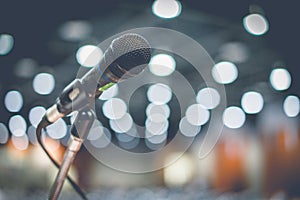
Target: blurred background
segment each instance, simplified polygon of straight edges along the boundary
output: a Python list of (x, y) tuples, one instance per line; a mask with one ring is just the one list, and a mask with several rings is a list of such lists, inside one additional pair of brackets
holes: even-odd
[[(297, 27), (299, 13), (296, 5), (288, 2), (244, 1), (215, 1), (205, 2), (188, 0), (184, 1), (168, 0), (145, 1), (141, 0), (115, 1), (105, 1), (44, 3), (22, 2), (1, 2), (0, 15), (0, 199), (45, 199), (57, 171), (36, 142), (35, 129), (46, 108), (50, 106), (65, 86), (75, 78), (80, 67), (86, 71), (99, 63), (105, 50), (96, 46), (110, 36), (129, 29), (141, 27), (162, 27), (182, 32), (201, 44), (211, 57), (215, 64), (210, 68), (213, 81), (225, 86), (227, 106), (220, 114), (224, 126), (221, 137), (212, 152), (202, 160), (198, 158), (199, 145), (210, 124), (210, 113), (221, 104), (220, 91), (206, 86), (202, 78), (196, 77), (191, 65), (180, 57), (167, 52), (154, 50), (148, 71), (154, 76), (166, 80), (162, 83), (148, 84), (135, 91), (128, 105), (120, 96), (122, 92), (117, 84), (111, 88), (96, 101), (97, 119), (87, 141), (101, 152), (110, 144), (114, 144), (129, 152), (149, 152), (158, 150), (168, 144), (177, 133), (184, 138), (195, 138), (194, 143), (175, 163), (158, 171), (141, 174), (132, 174), (114, 170), (99, 162), (83, 147), (79, 153), (71, 170), (71, 175), (88, 193), (90, 199), (279, 199), (300, 199), (300, 171), (299, 100), (300, 83), (299, 72), (299, 31)], [(45, 143), (55, 158), (61, 160), (70, 137), (69, 129), (73, 121), (73, 116), (67, 116), (48, 128), (45, 134)], [(194, 99), (186, 99), (189, 105), (182, 117), (178, 111), (179, 103), (171, 88), (174, 83), (172, 76), (175, 70), (186, 76), (195, 91)], [(175, 145), (172, 152), (153, 158), (152, 162), (166, 162), (180, 153)], [(61, 199), (80, 199), (66, 182)], [(145, 131), (157, 137), (139, 138), (140, 130), (133, 125), (146, 126)], [(152, 116), (159, 116), (155, 122), (164, 129), (159, 131), (148, 123)], [(118, 116), (111, 116), (110, 103), (118, 112)], [(129, 160), (142, 167), (148, 163)], [(84, 62), (92, 51), (93, 59), (88, 62)], [(203, 112), (197, 113), (199, 106)]]

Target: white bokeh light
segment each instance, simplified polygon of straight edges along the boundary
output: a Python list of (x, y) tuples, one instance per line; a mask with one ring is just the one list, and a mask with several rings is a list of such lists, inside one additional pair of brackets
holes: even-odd
[(168, 103), (171, 100), (172, 96), (172, 92), (170, 87), (164, 84), (159, 83), (150, 86), (147, 92), (147, 96), (149, 101), (157, 105), (160, 105)]
[(147, 140), (152, 143), (155, 144), (159, 144), (165, 141), (166, 141), (167, 137), (167, 133), (166, 131), (160, 134), (154, 134), (147, 130), (145, 132), (146, 141)]
[(14, 115), (16, 116), (12, 116), (9, 120), (9, 129), (11, 133), (15, 136), (20, 137), (24, 135), (25, 135), (27, 127), (27, 125), (25, 119), (20, 115)]
[(151, 103), (147, 106), (146, 110), (146, 114), (149, 119), (154, 122), (158, 122), (156, 123), (162, 122), (168, 119), (170, 114), (170, 109), (168, 105), (167, 104), (157, 105)]
[(116, 133), (116, 135), (117, 139), (121, 142), (129, 142), (133, 140), (134, 140), (134, 139), (137, 134), (137, 133), (132, 131), (128, 134), (129, 133)]
[(205, 124), (209, 120), (210, 114), (208, 110), (203, 106), (200, 104), (193, 104), (188, 107), (185, 114), (186, 114), (186, 118), (189, 123), (193, 125), (198, 126)]
[(245, 16), (243, 20), (243, 24), (246, 31), (250, 33), (250, 34), (257, 35), (257, 36), (265, 34), (268, 30), (269, 28), (269, 24), (266, 18), (263, 16), (259, 14), (252, 14)]
[(109, 122), (111, 129), (118, 133), (124, 133), (128, 131), (129, 131), (133, 124), (133, 122), (132, 118), (129, 113), (126, 113), (122, 118), (114, 120), (110, 120)]
[(150, 120), (152, 119), (148, 118), (147, 117), (145, 124), (145, 128), (146, 126), (147, 131), (153, 135), (160, 135), (167, 131), (168, 127), (169, 127), (169, 123), (168, 120), (167, 120), (160, 122), (155, 122)]
[(164, 148), (166, 144), (166, 140), (162, 140), (164, 141), (160, 143), (154, 143), (146, 139), (145, 142), (145, 144), (149, 149), (157, 151), (155, 150), (158, 150)]
[(219, 50), (219, 57), (224, 60), (228, 60), (235, 63), (241, 63), (246, 62), (249, 58), (250, 54), (249, 56), (250, 51), (248, 47), (245, 43), (239, 42), (235, 42), (231, 41), (233, 42), (229, 42), (222, 45)]
[(176, 0), (155, 0), (152, 5), (152, 10), (153, 14), (154, 14), (159, 17), (164, 18), (174, 18), (180, 15), (181, 11), (181, 7), (182, 7), (180, 2)]
[(77, 41), (81, 41), (89, 37), (92, 31), (92, 23), (91, 25), (88, 21), (78, 20), (73, 20), (71, 21), (66, 22), (60, 27), (59, 32), (59, 34), (61, 38), (67, 41), (75, 42)]
[(55, 80), (53, 75), (48, 73), (40, 73), (36, 75), (33, 80), (33, 88), (36, 93), (43, 95), (47, 95), (51, 93), (54, 90), (55, 86)]
[(64, 120), (60, 118), (61, 119), (59, 119), (54, 123), (48, 126), (46, 129), (49, 136), (54, 139), (60, 139), (64, 137), (65, 135), (66, 137), (67, 131), (67, 126)]
[(71, 141), (72, 140), (70, 131), (72, 127), (71, 125), (67, 125), (67, 133), (63, 138), (59, 139), (60, 144), (61, 144), (66, 147), (68, 147), (68, 146)]
[(38, 67), (38, 63), (34, 60), (30, 58), (21, 58), (16, 64), (14, 69), (14, 73), (19, 77), (24, 78), (29, 78), (33, 77), (34, 74)]
[(220, 101), (220, 95), (218, 91), (216, 89), (212, 88), (204, 88), (199, 91), (196, 98), (197, 102), (202, 105), (207, 109), (213, 109), (219, 105)]
[(119, 85), (115, 84), (114, 85), (110, 87), (110, 88), (106, 90), (100, 95), (99, 99), (102, 100), (108, 100), (114, 97), (118, 94), (118, 86)]
[(40, 106), (35, 106), (37, 107), (33, 107), (29, 112), (29, 120), (32, 125), (36, 128), (39, 123), (44, 115), (46, 111), (46, 109), (44, 107)]
[(115, 120), (115, 119), (119, 119), (123, 117), (126, 114), (127, 110), (127, 106), (123, 99), (115, 98), (111, 98), (104, 103), (102, 107), (103, 113), (107, 118)]
[(103, 127), (101, 122), (98, 120), (94, 120), (92, 127), (89, 132), (88, 136), (87, 137), (88, 140), (97, 140), (103, 133), (103, 128), (105, 127)]
[(200, 132), (201, 128), (201, 126), (196, 126), (189, 123), (186, 117), (183, 117), (180, 121), (179, 125), (179, 129), (181, 133), (187, 137), (194, 137)]
[(242, 127), (245, 122), (246, 118), (245, 114), (241, 108), (235, 106), (231, 106), (231, 107), (226, 108), (222, 116), (224, 125), (230, 128), (234, 129)]
[(300, 107), (299, 103), (300, 105), (299, 99), (298, 97), (293, 95), (289, 95), (289, 97), (288, 95), (284, 101), (283, 106), (283, 107), (285, 114), (289, 117), (296, 117), (299, 113)]
[(169, 55), (165, 54), (159, 54), (152, 57), (149, 64), (149, 68), (152, 73), (157, 76), (168, 76), (174, 72), (176, 67), (176, 63), (173, 57)]
[(97, 65), (99, 63), (103, 56), (103, 52), (102, 51), (99, 47), (92, 45), (87, 45), (80, 47), (77, 51), (76, 56), (77, 62), (81, 65), (85, 67), (93, 67)]
[[(195, 166), (197, 166), (194, 159), (191, 155), (187, 154), (181, 155), (180, 153), (176, 152), (170, 152), (165, 158), (164, 162), (167, 163), (171, 163), (173, 164), (168, 166), (163, 169), (163, 175), (164, 183), (169, 187), (182, 187), (187, 184), (190, 183), (195, 176)], [(183, 197), (182, 199), (189, 199), (184, 197)], [(193, 198), (196, 199), (202, 199), (200, 198)], [(176, 158), (180, 158), (178, 159), (175, 161)]]
[(0, 55), (7, 55), (12, 49), (14, 44), (14, 40), (13, 36), (12, 36), (8, 34), (0, 34)]
[(4, 144), (8, 141), (9, 137), (9, 133), (7, 127), (4, 125), (6, 124), (0, 123), (0, 144)]
[(163, 122), (167, 120), (166, 116), (160, 113), (152, 113), (147, 117), (153, 122), (158, 123)]
[(245, 93), (244, 93), (241, 99), (241, 105), (244, 111), (249, 114), (254, 114), (258, 113), (263, 109), (264, 101), (263, 97), (260, 93), (252, 91), (250, 91)]
[(5, 96), (4, 102), (6, 107), (8, 111), (13, 112), (19, 112), (21, 109), (23, 105), (23, 99), (22, 95), (19, 91), (13, 90), (14, 91), (9, 91)]
[(118, 143), (122, 148), (126, 149), (130, 150), (128, 149), (132, 149), (134, 148), (139, 144), (140, 140), (139, 138), (134, 138), (134, 139), (128, 142), (123, 142), (119, 140)]
[(212, 69), (212, 75), (215, 81), (221, 84), (228, 84), (233, 82), (237, 79), (238, 75), (238, 71), (236, 66), (234, 63), (225, 61), (223, 61), (214, 65), (214, 66)]
[(162, 115), (165, 118), (163, 119), (168, 119), (170, 115), (170, 109), (168, 105), (166, 104), (158, 105), (151, 103), (149, 104), (148, 105), (146, 109), (146, 113), (147, 117), (151, 118), (151, 116), (158, 114)]
[(270, 82), (273, 88), (276, 90), (280, 91), (285, 90), (289, 88), (291, 84), (291, 76), (289, 72), (286, 69), (282, 68), (275, 68), (277, 69), (273, 69), (270, 75)]
[(34, 126), (30, 126), (27, 131), (27, 133), (30, 143), (34, 145), (38, 145), (38, 143), (36, 133), (36, 128)]
[(104, 148), (108, 146), (110, 144), (111, 140), (111, 134), (109, 130), (107, 128), (103, 127), (98, 127), (97, 129), (97, 127), (92, 131), (96, 131), (94, 132), (98, 133), (99, 137), (98, 138), (94, 140), (90, 140), (90, 143), (96, 148)]
[(18, 136), (12, 135), (11, 139), (12, 141), (12, 143), (16, 149), (21, 150), (26, 150), (28, 147), (29, 143), (28, 136), (25, 134), (21, 136)]

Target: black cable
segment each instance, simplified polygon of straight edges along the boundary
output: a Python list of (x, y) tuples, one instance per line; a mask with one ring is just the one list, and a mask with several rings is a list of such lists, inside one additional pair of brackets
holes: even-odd
[[(50, 154), (45, 147), (45, 146), (42, 140), (42, 130), (46, 128), (45, 127), (49, 125), (49, 123), (43, 119), (39, 124), (37, 127), (36, 131), (36, 135), (39, 143), (46, 154), (50, 159), (55, 166), (59, 169), (60, 168), (60, 164), (56, 161), (54, 159)], [(70, 183), (76, 192), (80, 195), (82, 199), (87, 200), (88, 200), (85, 193), (73, 179), (68, 175), (67, 174), (67, 179)]]

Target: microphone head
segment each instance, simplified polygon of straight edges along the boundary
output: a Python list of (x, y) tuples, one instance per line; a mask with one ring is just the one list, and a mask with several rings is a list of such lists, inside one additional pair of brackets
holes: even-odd
[(147, 40), (143, 37), (137, 34), (133, 33), (129, 33), (121, 36), (113, 41), (110, 47), (105, 54), (106, 63), (112, 63), (108, 67), (109, 71), (113, 74), (119, 78), (125, 79), (136, 75), (142, 72), (145, 68), (149, 62), (151, 58), (151, 54), (150, 45)]

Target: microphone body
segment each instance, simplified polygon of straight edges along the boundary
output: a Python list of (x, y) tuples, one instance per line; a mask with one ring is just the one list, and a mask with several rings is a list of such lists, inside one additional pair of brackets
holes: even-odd
[(149, 43), (141, 36), (136, 34), (126, 34), (114, 40), (104, 54), (104, 55), (99, 64), (90, 70), (80, 79), (76, 79), (65, 88), (57, 99), (54, 105), (47, 109), (46, 113), (43, 119), (48, 121), (50, 124), (55, 122), (60, 118), (71, 113), (72, 111), (81, 109), (93, 105), (93, 101), (101, 95), (103, 91), (107, 89), (116, 83), (126, 79), (137, 75), (142, 72), (150, 60), (151, 56)]

